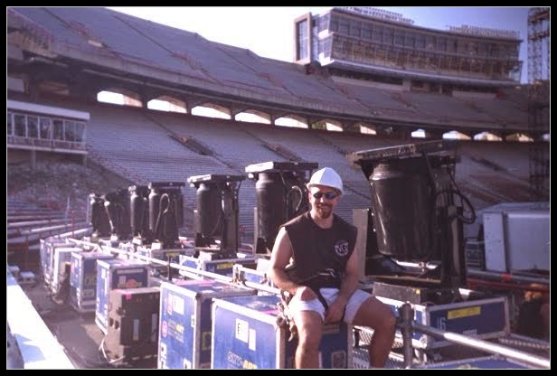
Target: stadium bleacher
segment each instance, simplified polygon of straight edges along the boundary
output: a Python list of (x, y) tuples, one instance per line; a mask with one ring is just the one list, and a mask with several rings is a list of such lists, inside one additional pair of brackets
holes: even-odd
[[(293, 128), (210, 118), (99, 103), (86, 103), (64, 99), (65, 105), (71, 104), (72, 108), (89, 112), (91, 117), (88, 127), (87, 139), (90, 156), (98, 156), (97, 162), (109, 169), (128, 177), (137, 184), (146, 184), (151, 181), (185, 181), (190, 176), (208, 174), (244, 174), (244, 167), (250, 164), (271, 161), (281, 161), (285, 158), (265, 147), (264, 143), (280, 145), (305, 161), (335, 168), (343, 178), (347, 187), (346, 194), (339, 206), (339, 214), (350, 222), (352, 218), (352, 209), (368, 207), (370, 203), (369, 184), (360, 170), (351, 165), (345, 155), (352, 152), (407, 143), (415, 141), (355, 133)], [(458, 141), (457, 154), (461, 157), (456, 167), (456, 181), (478, 209), (503, 201), (527, 200), (529, 196), (528, 177), (529, 143)], [(250, 239), (253, 229), (253, 208), (256, 204), (255, 183), (245, 179), (240, 188), (240, 224), (246, 233), (246, 240)], [(215, 155), (200, 155), (172, 138), (172, 134), (196, 139), (212, 151)], [(195, 189), (186, 186), (183, 191), (186, 215), (192, 215), (196, 202)], [(43, 100), (43, 104), (60, 105), (60, 99)]]

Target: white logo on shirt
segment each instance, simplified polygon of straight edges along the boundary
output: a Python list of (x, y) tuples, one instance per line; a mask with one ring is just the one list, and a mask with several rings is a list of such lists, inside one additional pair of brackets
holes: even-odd
[(337, 255), (342, 257), (347, 255), (349, 251), (348, 241), (344, 240), (340, 240), (335, 243), (334, 248), (335, 252)]

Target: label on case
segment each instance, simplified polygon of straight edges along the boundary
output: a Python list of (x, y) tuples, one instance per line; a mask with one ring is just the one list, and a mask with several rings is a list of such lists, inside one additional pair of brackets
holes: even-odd
[(479, 306), (473, 306), (475, 307), (471, 307), (453, 310), (448, 311), (447, 316), (448, 320), (453, 319), (472, 316), (480, 315), (481, 313), (481, 307)]
[(249, 337), (249, 325), (247, 321), (236, 319), (235, 326), (235, 335), (237, 339), (243, 342), (248, 343)]

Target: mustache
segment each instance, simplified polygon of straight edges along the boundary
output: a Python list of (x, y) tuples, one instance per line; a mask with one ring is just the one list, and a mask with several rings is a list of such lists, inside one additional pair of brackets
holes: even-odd
[(332, 208), (332, 206), (333, 205), (320, 203), (315, 205), (317, 206), (315, 207), (320, 208), (326, 207), (328, 208)]

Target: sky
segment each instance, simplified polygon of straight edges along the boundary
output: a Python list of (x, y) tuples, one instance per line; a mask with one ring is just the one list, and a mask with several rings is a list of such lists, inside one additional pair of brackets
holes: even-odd
[[(295, 18), (306, 13), (319, 14), (331, 7), (288, 6), (278, 7), (224, 7), (218, 6), (206, 7), (192, 6), (190, 7), (108, 7), (111, 9), (177, 28), (197, 33), (208, 40), (248, 49), (260, 56), (289, 62), (293, 61), (293, 23)], [(518, 32), (521, 40), (520, 59), (524, 62), (520, 81), (524, 83), (528, 81), (527, 70), (527, 23), (528, 7), (378, 7), (401, 15), (414, 21), (414, 25), (441, 30), (448, 30), (449, 26), (457, 26), (467, 25), (502, 30), (510, 30)]]

